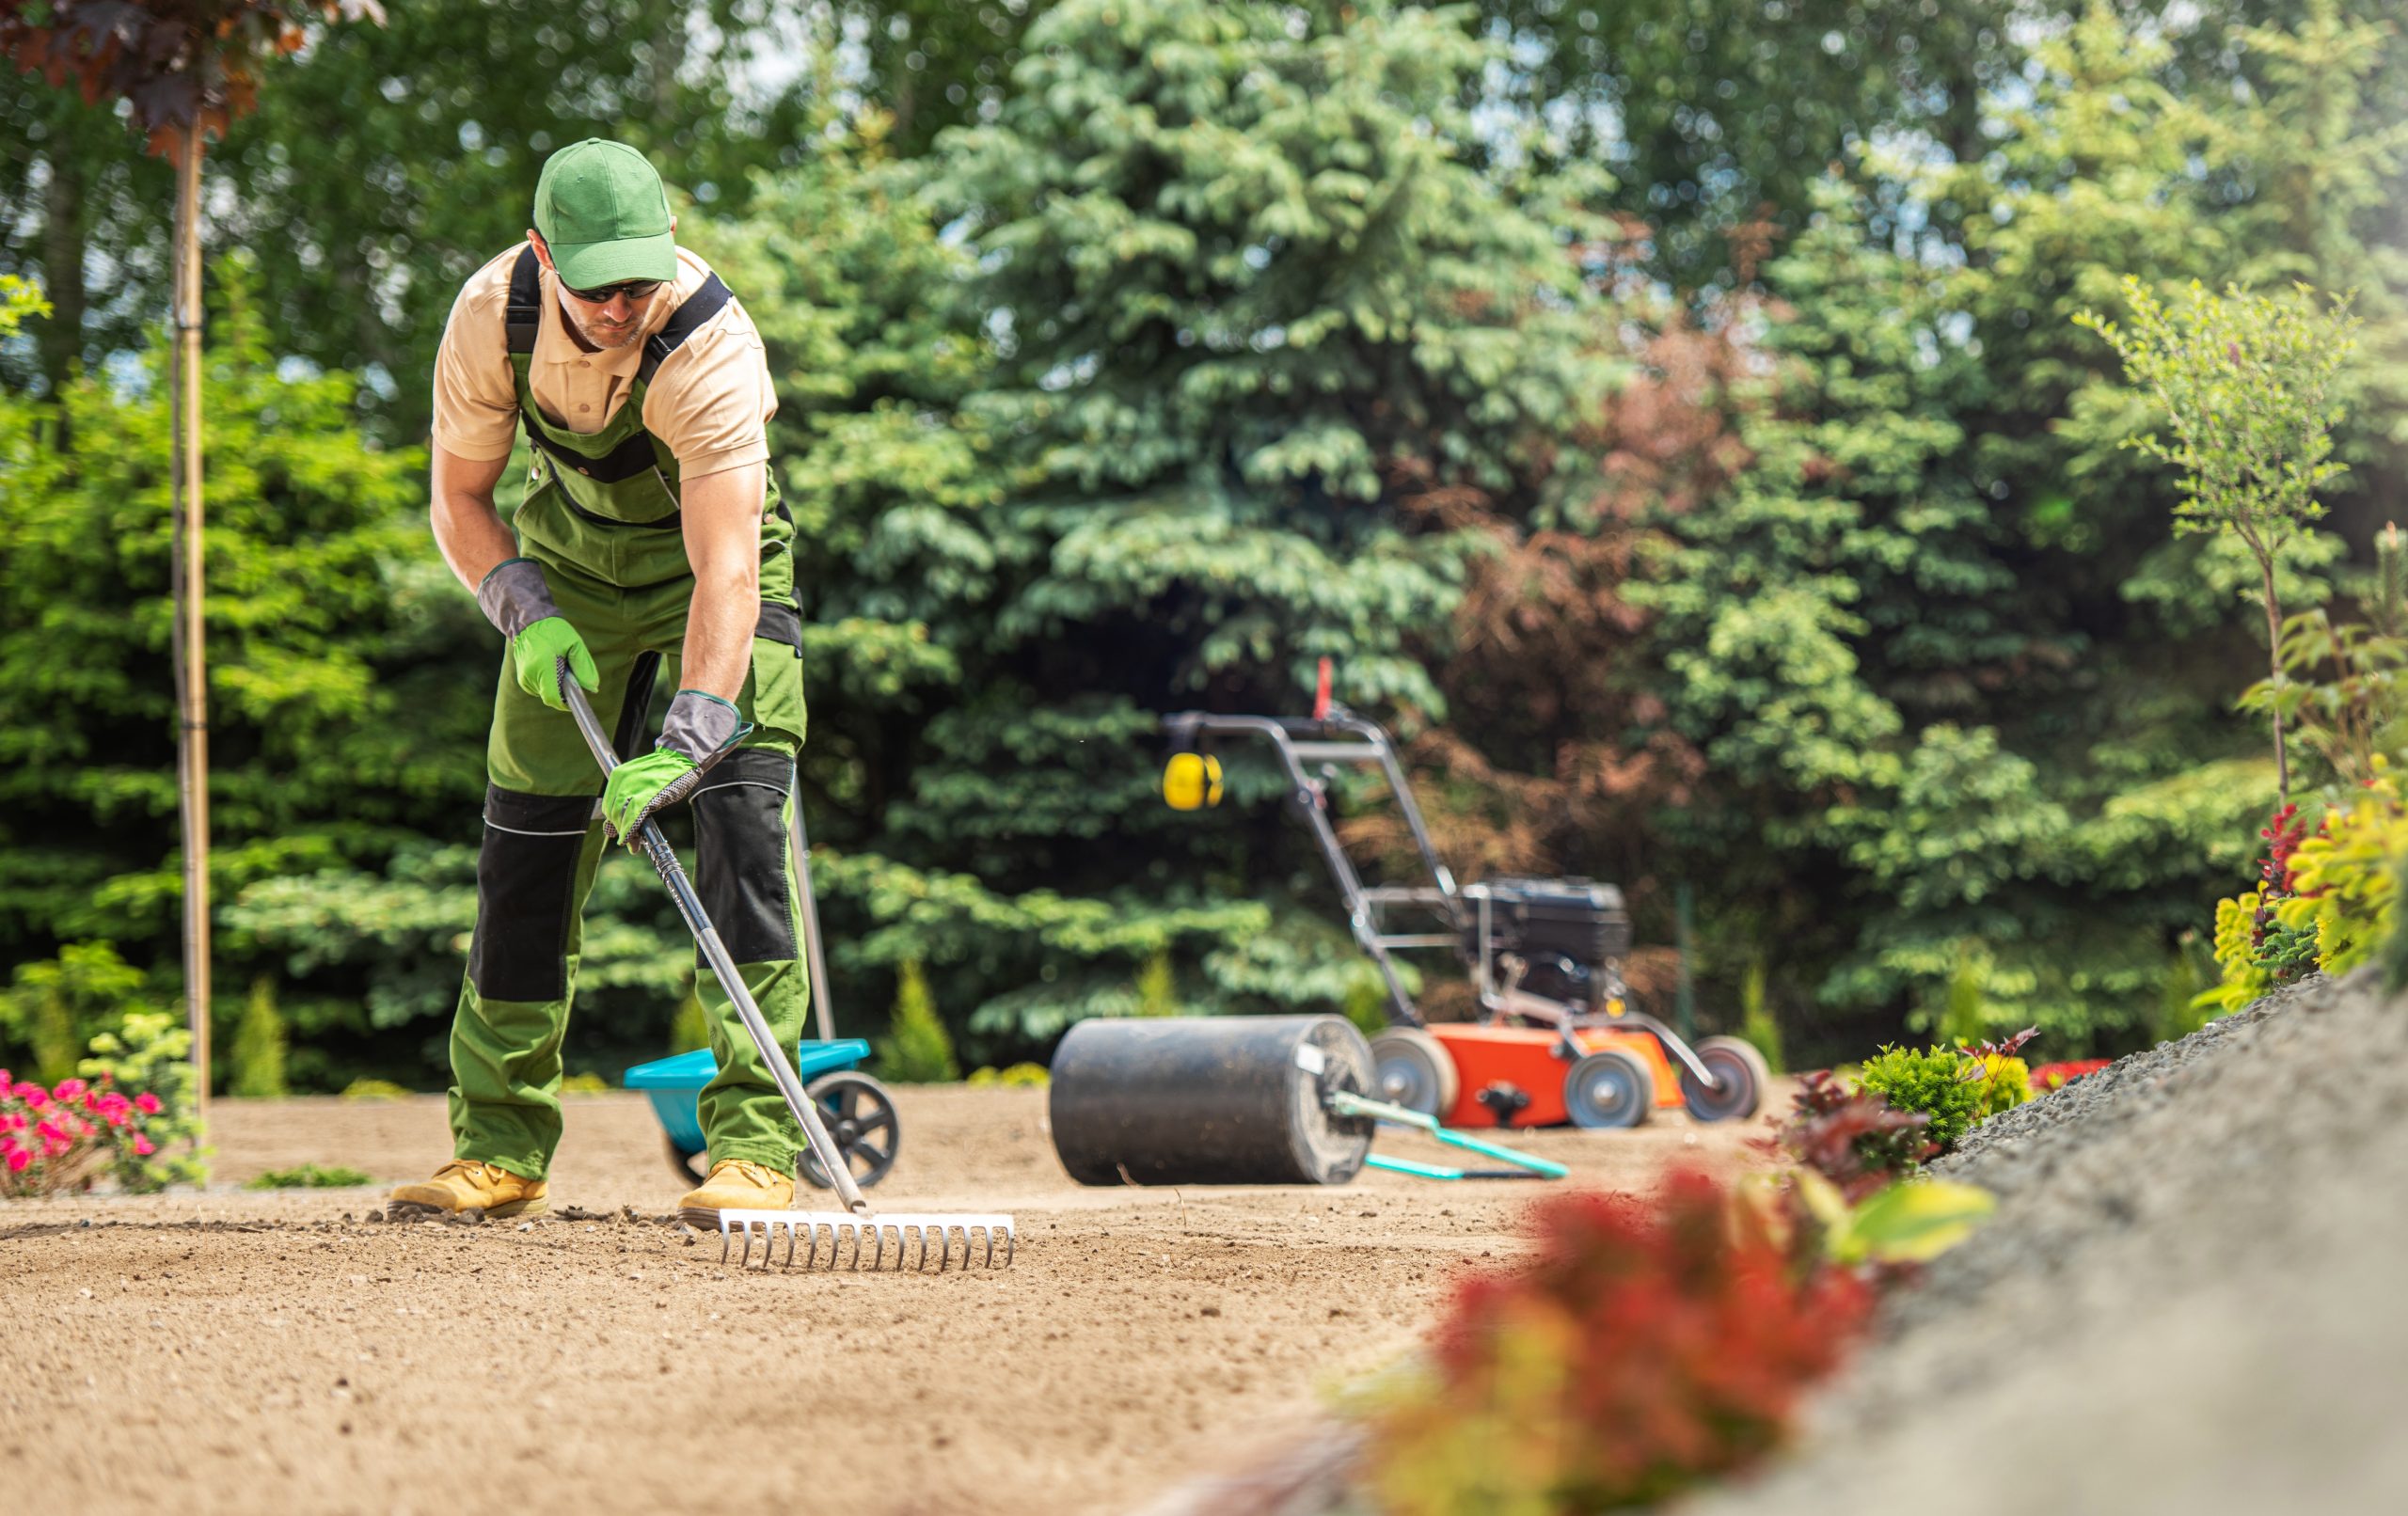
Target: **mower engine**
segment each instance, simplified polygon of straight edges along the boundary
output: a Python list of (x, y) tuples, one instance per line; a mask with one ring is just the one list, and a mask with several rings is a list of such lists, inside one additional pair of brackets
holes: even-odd
[(1632, 932), (1622, 893), (1617, 887), (1582, 878), (1500, 877), (1464, 887), (1465, 957), (1476, 966), (1483, 987), (1500, 982), (1499, 965), (1510, 956), (1522, 964), (1515, 988), (1592, 1013), (1624, 993), (1618, 963), (1630, 951)]

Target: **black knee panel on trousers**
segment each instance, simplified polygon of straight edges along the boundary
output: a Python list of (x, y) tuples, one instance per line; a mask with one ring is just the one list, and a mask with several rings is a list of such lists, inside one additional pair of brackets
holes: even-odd
[(469, 979), (480, 996), (487, 1000), (543, 1003), (566, 995), (565, 956), (579, 857), (594, 808), (594, 797), (540, 797), (489, 787), (478, 869), (478, 912), (469, 958)]
[(734, 960), (738, 964), (792, 960), (798, 956), (787, 865), (788, 841), (782, 812), (792, 775), (791, 760), (780, 753), (756, 750), (735, 752), (715, 766), (691, 798), (698, 858), (695, 883), (702, 903)]

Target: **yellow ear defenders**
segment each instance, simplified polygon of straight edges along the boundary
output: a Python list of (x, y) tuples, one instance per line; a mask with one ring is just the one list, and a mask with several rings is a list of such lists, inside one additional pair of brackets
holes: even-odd
[(1172, 809), (1190, 811), (1220, 804), (1224, 792), (1223, 769), (1215, 755), (1190, 750), (1174, 753), (1166, 764), (1162, 785), (1164, 798)]

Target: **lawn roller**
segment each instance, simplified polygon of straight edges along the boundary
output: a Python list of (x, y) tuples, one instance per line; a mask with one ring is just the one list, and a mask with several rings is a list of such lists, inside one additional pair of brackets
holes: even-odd
[[(1387, 734), (1379, 725), (1328, 701), (1325, 687), (1310, 719), (1183, 712), (1163, 721), (1172, 750), (1162, 786), (1166, 802), (1189, 811), (1220, 803), (1224, 778), (1212, 744), (1218, 738), (1267, 739), (1285, 767), (1291, 803), (1311, 830), (1345, 903), (1353, 936), (1384, 975), (1388, 1027), (1370, 1039), (1378, 1097), (1456, 1128), (1570, 1125), (1602, 1129), (1639, 1127), (1659, 1108), (1683, 1108), (1703, 1122), (1744, 1119), (1761, 1108), (1770, 1075), (1757, 1050), (1739, 1039), (1716, 1035), (1691, 1045), (1660, 1021), (1632, 1007), (1618, 964), (1631, 945), (1628, 918), (1618, 888), (1582, 878), (1503, 877), (1460, 886), (1438, 858)], [(1432, 882), (1422, 886), (1366, 887), (1341, 847), (1329, 813), (1326, 788), (1341, 766), (1377, 766), (1397, 801)], [(1469, 971), (1477, 993), (1478, 1021), (1428, 1023), (1405, 988), (1391, 954), (1424, 949), (1450, 949)], [(1429, 930), (1390, 931), (1389, 911), (1422, 911)]]
[[(895, 1250), (893, 1267), (925, 1269), (933, 1246), (940, 1271), (958, 1263), (996, 1266), (997, 1242), (1003, 1243), (1002, 1265), (1009, 1266), (1016, 1247), (1011, 1216), (999, 1213), (874, 1213), (816, 1102), (780, 1047), (657, 822), (645, 821), (632, 839), (668, 889), (703, 955), (729, 1000), (802, 1131), (810, 1158), (848, 1207), (844, 1211), (723, 1209), (718, 1212), (724, 1258), (735, 1237), (744, 1240), (739, 1265), (749, 1265), (755, 1231), (763, 1240), (765, 1267), (782, 1231), (786, 1239), (784, 1263), (792, 1267), (800, 1245), (804, 1268), (837, 1268), (849, 1243), (849, 1267), (861, 1269), (864, 1246), (871, 1248), (870, 1269), (886, 1268), (890, 1235)], [(572, 717), (606, 777), (620, 762), (564, 656), (556, 661), (556, 680)]]
[[(1371, 1048), (1352, 1023), (1332, 1015), (1218, 1018), (1093, 1019), (1074, 1024), (1056, 1048), (1049, 1089), (1049, 1126), (1057, 1154), (1071, 1178), (1085, 1184), (1344, 1184), (1367, 1166), (1434, 1179), (1562, 1178), (1565, 1166), (1441, 1128), (1433, 1117), (1375, 1098), (1367, 1092), (1375, 1074)], [(1507, 1167), (1473, 1170), (1421, 1163), (1370, 1152), (1377, 1125), (1417, 1130), (1444, 1144), (1495, 1160)]]

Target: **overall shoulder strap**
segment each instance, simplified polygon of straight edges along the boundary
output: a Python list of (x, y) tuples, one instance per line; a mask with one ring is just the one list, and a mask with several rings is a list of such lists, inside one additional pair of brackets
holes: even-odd
[(507, 351), (515, 355), (533, 353), (541, 321), (540, 264), (532, 245), (523, 245), (513, 270), (505, 314)]
[(646, 340), (638, 371), (639, 380), (648, 385), (660, 366), (679, 346), (727, 305), (734, 296), (715, 272), (705, 284), (678, 307), (660, 331)]

